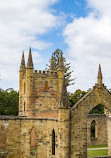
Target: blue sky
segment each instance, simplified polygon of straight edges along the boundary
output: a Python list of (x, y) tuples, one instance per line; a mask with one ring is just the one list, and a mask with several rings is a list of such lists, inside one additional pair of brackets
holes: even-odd
[(76, 78), (75, 85), (68, 87), (68, 91), (73, 92), (77, 89), (86, 90), (90, 88), (96, 83), (97, 77), (98, 67), (99, 63), (101, 64), (104, 80), (105, 85), (109, 88), (111, 88), (111, 69), (110, 71), (111, 63), (111, 1), (109, 0), (68, 0), (30, 0), (5, 0), (0, 2), (0, 50), (0, 72), (1, 76), (0, 87), (4, 89), (11, 88), (18, 90), (19, 84), (19, 70), (21, 59), (23, 49), (25, 52), (26, 63), (27, 63), (28, 53), (30, 46), (32, 47), (32, 52), (34, 64), (35, 69), (44, 69), (49, 60), (52, 53), (55, 49), (59, 48), (63, 51), (67, 61), (71, 63), (71, 70), (73, 70), (72, 78)]

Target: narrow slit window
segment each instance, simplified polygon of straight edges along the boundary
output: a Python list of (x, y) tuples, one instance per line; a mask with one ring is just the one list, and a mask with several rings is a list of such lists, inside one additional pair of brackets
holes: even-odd
[(55, 155), (55, 132), (53, 128), (52, 133), (52, 155)]
[(91, 139), (92, 139), (96, 138), (96, 132), (95, 128), (96, 124), (94, 119), (91, 123)]
[(25, 105), (25, 100), (24, 103), (24, 112), (26, 110)]
[(26, 92), (26, 83), (24, 81), (24, 95)]

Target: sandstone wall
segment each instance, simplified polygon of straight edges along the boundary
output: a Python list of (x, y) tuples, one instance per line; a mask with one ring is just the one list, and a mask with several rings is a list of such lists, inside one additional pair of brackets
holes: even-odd
[(107, 108), (111, 111), (111, 94), (106, 88), (102, 83), (102, 85), (98, 85), (96, 84), (93, 88), (93, 89), (88, 92), (73, 108), (72, 106), (71, 113), (71, 158), (87, 158), (87, 118), (90, 111), (95, 107), (100, 104), (104, 105)]
[[(108, 143), (107, 128), (107, 123), (108, 119), (107, 121), (108, 117), (105, 115), (88, 115), (87, 124), (87, 144), (90, 145), (107, 145)], [(95, 127), (95, 138), (91, 138), (91, 124), (93, 120), (94, 120), (96, 124)]]
[[(5, 117), (0, 117), (0, 127), (3, 126), (5, 127), (6, 135), (6, 150), (4, 151), (8, 152), (8, 154), (7, 158), (48, 158), (53, 158), (58, 157), (58, 120), (56, 119), (45, 119), (27, 118), (11, 117), (3, 118)], [(36, 132), (35, 134), (36, 136), (36, 144), (35, 148), (31, 148), (31, 132), (32, 128), (34, 128)], [(52, 155), (52, 132), (53, 128), (55, 131), (55, 155)], [(33, 145), (33, 142), (32, 143)]]
[(26, 70), (26, 76), (23, 77), (25, 78), (20, 78), (20, 84), (19, 82), (20, 87), (19, 104), (19, 115), (21, 116), (36, 117), (53, 118), (57, 118), (58, 116), (58, 109), (60, 101), (60, 96), (61, 96), (59, 92), (59, 81), (61, 80), (61, 89), (62, 91), (62, 87), (63, 77), (62, 79), (59, 79), (57, 72), (49, 72), (45, 71), (41, 72), (42, 71), (37, 72), (35, 69), (35, 73), (31, 72), (32, 73), (28, 73), (33, 70)]
[(111, 117), (109, 117), (108, 120), (108, 155), (111, 155)]

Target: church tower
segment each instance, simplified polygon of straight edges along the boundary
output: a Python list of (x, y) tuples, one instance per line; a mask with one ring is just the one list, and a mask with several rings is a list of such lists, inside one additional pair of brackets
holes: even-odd
[(27, 65), (27, 67), (25, 67), (25, 63), (24, 54), (23, 52), (21, 63), (19, 75), (20, 76), (19, 81), (19, 115), (22, 116), (26, 116), (31, 114), (28, 114), (30, 110), (31, 104), (32, 106), (33, 98), (33, 63), (32, 58), (31, 49), (30, 47), (29, 53)]
[(65, 84), (64, 73), (64, 68), (62, 52), (61, 53), (59, 59), (58, 68), (59, 69), (55, 70), (55, 66), (53, 54), (51, 58), (50, 66), (49, 70), (45, 71), (46, 70), (40, 71), (42, 70), (34, 70), (31, 48), (30, 47), (28, 58), (27, 66), (25, 66), (25, 63), (24, 54), (23, 52), (20, 69), (19, 75), (20, 73), (19, 88), (19, 116), (45, 118), (58, 118), (58, 111), (59, 107), (68, 107), (67, 96), (66, 98), (67, 93)]

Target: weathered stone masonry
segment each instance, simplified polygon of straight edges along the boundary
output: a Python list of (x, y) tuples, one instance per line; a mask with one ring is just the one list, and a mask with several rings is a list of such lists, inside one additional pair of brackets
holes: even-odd
[[(103, 114), (97, 114), (93, 115), (95, 114), (91, 115), (92, 114), (88, 115), (87, 122), (87, 145), (107, 145), (108, 143), (108, 138), (107, 133), (108, 135), (107, 129), (108, 123), (108, 119), (107, 115)], [(91, 124), (94, 120), (95, 122), (95, 138), (91, 138)]]
[[(19, 116), (16, 117), (12, 116), (0, 116), (0, 153), (2, 153), (2, 156), (9, 158), (87, 158), (87, 143), (92, 143), (87, 141), (87, 136), (91, 137), (87, 134), (90, 127), (91, 122), (94, 118), (88, 115), (93, 108), (99, 104), (102, 104), (111, 111), (111, 93), (107, 89), (102, 82), (102, 77), (101, 68), (99, 65), (98, 81), (95, 85), (80, 101), (70, 108), (68, 104), (67, 92), (65, 84), (64, 71), (63, 58), (61, 53), (60, 55), (59, 62), (59, 66), (57, 71), (54, 70), (54, 60), (52, 55), (51, 63), (49, 71), (34, 71), (31, 49), (30, 48), (27, 66), (26, 68), (25, 63), (24, 52), (22, 58), (20, 69), (19, 90)], [(102, 117), (95, 116), (95, 120), (98, 121), (98, 126), (101, 121), (104, 123), (104, 127), (108, 139), (109, 153), (111, 155), (111, 122), (109, 117), (107, 115), (107, 122), (106, 120), (106, 116), (100, 116)], [(98, 139), (98, 143), (108, 143), (104, 140)]]

